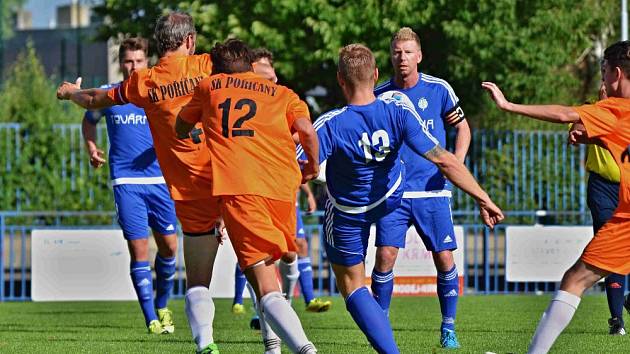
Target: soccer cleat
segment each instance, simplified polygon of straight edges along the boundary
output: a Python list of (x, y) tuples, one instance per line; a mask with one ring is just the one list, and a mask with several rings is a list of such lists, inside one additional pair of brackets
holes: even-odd
[(217, 346), (215, 343), (211, 343), (205, 347), (201, 350), (198, 350), (197, 349), (196, 354), (220, 354)]
[(167, 307), (161, 309), (157, 309), (157, 312), (159, 320), (162, 326), (166, 332), (170, 334), (174, 333), (175, 327), (174, 327), (172, 310), (171, 312)]
[(168, 333), (163, 327), (159, 320), (152, 320), (149, 324), (148, 329), (148, 333), (151, 334), (166, 334)]
[(323, 300), (319, 298), (313, 298), (309, 303), (306, 308), (307, 311), (312, 312), (325, 312), (329, 310), (332, 304), (333, 303), (329, 300)]
[(250, 328), (254, 330), (259, 330), (261, 329), (260, 320), (258, 316), (254, 316), (250, 321)]
[(622, 320), (618, 318), (611, 318), (608, 320), (609, 328), (609, 334), (612, 335), (625, 335), (626, 333), (624, 326), (624, 324)]
[(441, 334), (440, 343), (443, 348), (450, 349), (455, 349), (460, 348), (460, 345), (457, 338), (455, 331), (444, 328), (441, 330)]
[(241, 315), (245, 313), (245, 309), (243, 304), (235, 303), (234, 303), (232, 307), (232, 313), (237, 315)]

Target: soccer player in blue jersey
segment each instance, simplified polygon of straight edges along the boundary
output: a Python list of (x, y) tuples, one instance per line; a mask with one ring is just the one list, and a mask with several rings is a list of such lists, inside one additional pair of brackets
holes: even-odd
[[(103, 116), (106, 121), (110, 144), (109, 157), (110, 174), (119, 224), (127, 241), (131, 259), (130, 274), (149, 332), (155, 334), (172, 333), (174, 329), (171, 312), (167, 307), (167, 302), (173, 287), (176, 268), (176, 253), (177, 245), (176, 228), (177, 222), (174, 207), (157, 160), (150, 131), (144, 110), (132, 104), (127, 104), (94, 111), (87, 111), (82, 122), (82, 130), (91, 165), (95, 168), (101, 167), (106, 161), (96, 143), (96, 126)], [(123, 41), (119, 50), (119, 58), (120, 68), (126, 80), (133, 71), (147, 67), (147, 40), (140, 38), (130, 38)], [(156, 294), (154, 298), (152, 275), (149, 261), (148, 232), (149, 226), (152, 230), (158, 249), (155, 260), (156, 282)]]
[[(364, 283), (365, 267), (364, 263), (369, 235), (370, 225), (399, 207), (403, 193), (404, 167), (400, 160), (400, 150), (404, 143), (413, 151), (431, 161), (456, 185), (475, 198), (479, 205), (481, 215), (485, 224), (491, 227), (503, 219), (501, 211), (481, 188), (466, 168), (455, 156), (441, 148), (438, 142), (428, 131), (417, 112), (402, 100), (402, 94), (396, 93), (378, 100), (374, 94), (374, 84), (379, 76), (373, 53), (366, 47), (359, 44), (352, 44), (340, 49), (337, 78), (348, 105), (324, 114), (313, 124), (317, 131), (320, 147), (320, 164), (326, 161), (325, 176), (329, 198), (326, 205), (324, 227), (324, 246), (336, 277), (338, 287), (345, 300), (347, 309), (376, 351), (380, 353), (398, 353), (398, 349), (387, 317)], [(303, 155), (299, 145), (296, 154)]]
[[(442, 315), (440, 345), (446, 348), (458, 348), (459, 344), (455, 332), (455, 320), (459, 290), (459, 279), (452, 253), (457, 247), (451, 212), (451, 192), (448, 182), (436, 166), (409, 148), (405, 147), (400, 152), (406, 168), (406, 177), (401, 207), (380, 220), (376, 227), (376, 241), (377, 251), (371, 286), (374, 296), (387, 314), (389, 310), (394, 282), (393, 268), (400, 248), (404, 248), (407, 230), (413, 224), (423, 241), (427, 250), (431, 251), (437, 271), (437, 292)], [(410, 28), (404, 27), (393, 35), (390, 45), (391, 62), (394, 70), (394, 77), (375, 88), (376, 95), (392, 90), (396, 90), (406, 95), (425, 122), (427, 129), (439, 142), (440, 146), (446, 146), (446, 126), (453, 127), (457, 131), (454, 155), (463, 163), (471, 140), (471, 133), (458, 99), (450, 85), (444, 80), (418, 72), (418, 65), (422, 59), (422, 55), (419, 36)]]

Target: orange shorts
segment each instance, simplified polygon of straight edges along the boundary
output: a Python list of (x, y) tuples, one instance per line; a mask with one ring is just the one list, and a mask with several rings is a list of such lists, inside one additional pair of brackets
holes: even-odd
[(296, 214), (295, 202), (291, 202), (276, 200), (254, 195), (235, 195), (231, 196), (221, 196), (221, 211), (230, 240), (237, 256), (240, 268), (244, 269), (264, 260), (275, 261), (288, 251), (297, 251), (297, 247), (295, 242)]
[(200, 236), (214, 233), (215, 224), (220, 215), (219, 206), (219, 198), (215, 197), (210, 198), (190, 200), (175, 200), (175, 209), (177, 217), (182, 227), (183, 234), (189, 236)]
[(596, 233), (594, 237), (585, 248), (580, 259), (584, 262), (595, 267), (618, 274), (625, 275), (630, 273), (630, 219), (627, 218), (613, 217)]

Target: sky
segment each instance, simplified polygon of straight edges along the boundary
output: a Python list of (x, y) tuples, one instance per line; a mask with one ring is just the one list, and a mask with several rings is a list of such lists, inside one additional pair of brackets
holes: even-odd
[(49, 28), (55, 25), (56, 9), (57, 6), (66, 5), (78, 1), (83, 4), (92, 4), (100, 3), (100, 0), (26, 0), (24, 7), (26, 11), (31, 11), (32, 17), (33, 28)]

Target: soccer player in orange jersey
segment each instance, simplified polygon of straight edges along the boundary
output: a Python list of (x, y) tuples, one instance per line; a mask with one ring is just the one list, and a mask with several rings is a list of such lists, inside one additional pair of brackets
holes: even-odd
[[(221, 212), (240, 265), (256, 293), (263, 318), (294, 353), (316, 353), (315, 347), (308, 340), (296, 314), (281, 293), (277, 280), (274, 262), (290, 251), (296, 252), (295, 235), (295, 203), (297, 191), (300, 184), (313, 178), (318, 174), (318, 141), (310, 120), (308, 108), (293, 91), (270, 81), (252, 72), (251, 51), (241, 40), (231, 39), (223, 43), (217, 43), (211, 51), (214, 75), (199, 84), (191, 101), (179, 114), (176, 129), (179, 136), (186, 136), (196, 123), (202, 122), (212, 157), (213, 195), (220, 197)], [(295, 157), (295, 145), (292, 138), (292, 130), (298, 132), (308, 160), (304, 162), (302, 174)]]
[(212, 325), (214, 314), (214, 305), (210, 296), (209, 286), (219, 241), (210, 235), (214, 234), (216, 220), (219, 216), (218, 200), (211, 195), (212, 180), (211, 175), (210, 154), (206, 146), (201, 128), (193, 129), (187, 139), (178, 139), (174, 132), (176, 116), (182, 107), (189, 102), (197, 84), (211, 74), (212, 64), (209, 54), (194, 55), (196, 34), (191, 16), (182, 12), (172, 12), (159, 18), (154, 31), (160, 59), (155, 67), (136, 71), (118, 87), (108, 90), (96, 89), (80, 90), (79, 85), (64, 82), (58, 89), (57, 96), (61, 99), (69, 99), (86, 109), (98, 109), (115, 105), (133, 103), (145, 110), (153, 138), (156, 154), (175, 205), (176, 212), (184, 234), (184, 253), (187, 279), (186, 310), (198, 352), (208, 353), (218, 350), (213, 342)]
[(529, 353), (547, 353), (556, 339), (569, 323), (578, 307), (582, 293), (604, 277), (612, 273), (624, 275), (630, 273), (630, 41), (620, 41), (607, 48), (604, 53), (604, 61), (603, 80), (609, 97), (594, 104), (575, 107), (556, 105), (523, 105), (509, 102), (495, 83), (483, 82), (481, 86), (489, 92), (497, 107), (505, 111), (553, 123), (576, 123), (572, 129), (571, 134), (573, 141), (581, 143), (598, 143), (610, 151), (621, 171), (621, 179), (619, 197), (619, 204), (613, 216), (595, 235), (584, 250), (579, 260), (564, 274), (559, 290), (554, 297), (540, 322), (530, 345)]

